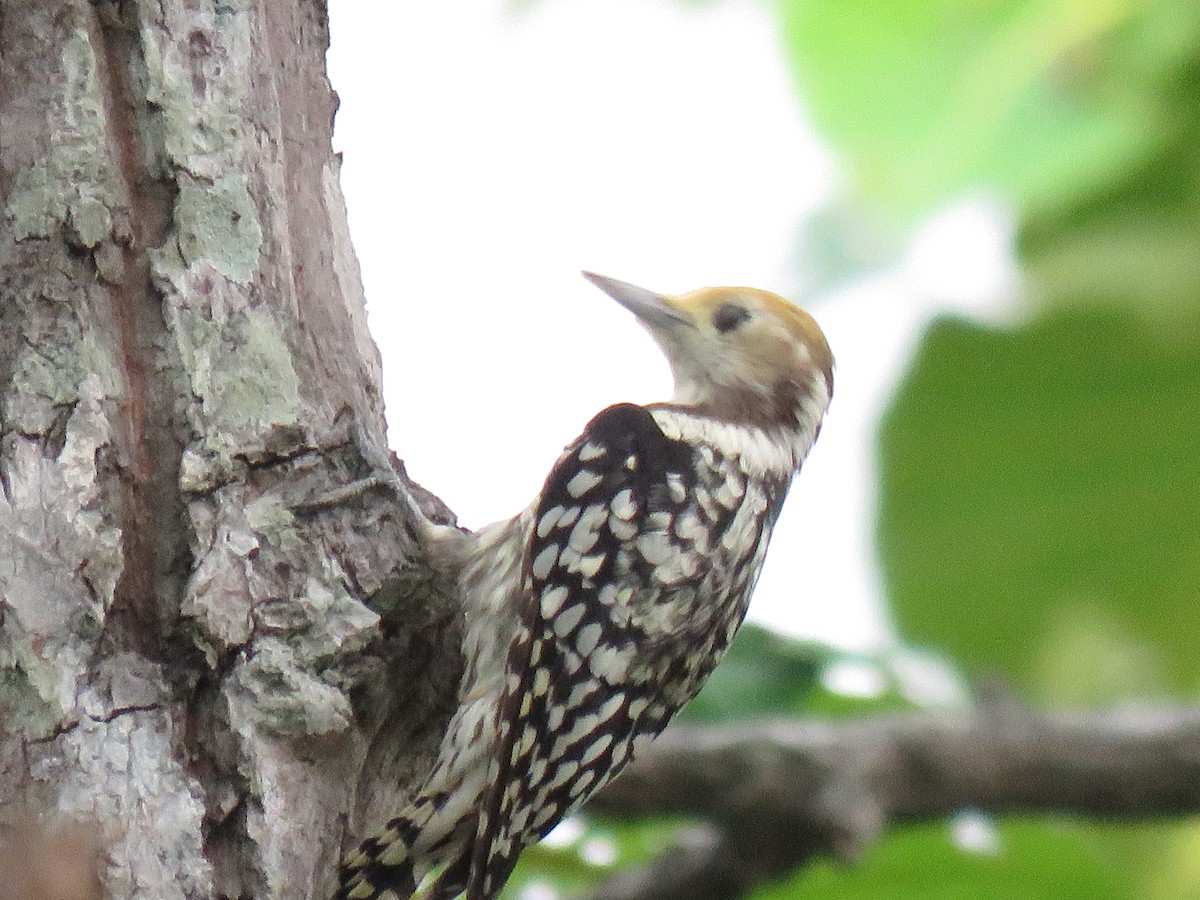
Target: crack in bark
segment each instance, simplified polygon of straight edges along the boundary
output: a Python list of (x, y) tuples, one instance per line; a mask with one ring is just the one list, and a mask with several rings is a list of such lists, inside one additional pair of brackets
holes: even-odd
[(43, 737), (27, 737), (23, 739), (22, 744), (24, 746), (31, 744), (39, 745), (52, 743), (61, 737), (72, 732), (78, 728), (82, 719), (73, 719), (67, 721), (57, 722), (49, 734)]
[(170, 576), (190, 568), (179, 564), (190, 554), (180, 524), (186, 512), (178, 490), (178, 467), (184, 443), (176, 434), (177, 423), (173, 408), (176, 389), (157, 349), (169, 333), (161, 310), (161, 296), (153, 285), (149, 249), (161, 246), (168, 236), (173, 215), (175, 183), (155, 178), (147, 167), (133, 106), (141, 99), (133, 92), (128, 75), (130, 60), (142, 55), (136, 20), (127, 25), (120, 17), (137, 14), (131, 9), (103, 17), (93, 8), (87, 18), (90, 35), (97, 52), (97, 69), (110, 144), (128, 208), (114, 211), (113, 241), (122, 261), (117, 279), (100, 279), (109, 296), (127, 395), (119, 410), (123, 427), (118, 429), (123, 470), (123, 567), (108, 614), (116, 626), (105, 630), (108, 637), (153, 659), (170, 659), (164, 632), (175, 617), (183, 581)]
[(162, 704), (133, 704), (121, 707), (115, 707), (107, 713), (99, 716), (86, 714), (82, 717), (56, 723), (51, 732), (45, 736), (24, 738), (24, 743), (29, 744), (41, 745), (53, 743), (62, 737), (79, 729), (85, 720), (95, 723), (109, 724), (121, 717), (135, 713), (160, 711), (164, 708)]
[(108, 724), (123, 716), (143, 712), (154, 712), (161, 711), (164, 707), (160, 704), (143, 704), (141, 705), (131, 705), (115, 708), (105, 715), (100, 717), (92, 716), (87, 717), (93, 721)]

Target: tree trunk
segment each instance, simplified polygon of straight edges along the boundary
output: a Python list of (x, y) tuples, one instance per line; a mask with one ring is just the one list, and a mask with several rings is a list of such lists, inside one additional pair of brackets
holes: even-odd
[(367, 332), (363, 297), (330, 142), (335, 100), (323, 70), (328, 34), (323, 4), (301, 0), (214, 0), (207, 2), (0, 0), (0, 824), (6, 829), (0, 896), (26, 896), (17, 863), (33, 878), (55, 858), (19, 851), (62, 822), (83, 823), (96, 838), (102, 888), (114, 897), (310, 897), (329, 891), (339, 851), (387, 813), (413, 776), (427, 766), (450, 709), (458, 672), (456, 602), (424, 567), (386, 448), (377, 352)]

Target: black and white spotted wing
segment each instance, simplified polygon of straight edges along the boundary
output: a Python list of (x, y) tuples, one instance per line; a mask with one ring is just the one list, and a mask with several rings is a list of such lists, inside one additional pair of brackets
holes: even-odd
[[(470, 900), (485, 900), (505, 880), (522, 847), (540, 837), (623, 767), (630, 757), (635, 738), (657, 734), (677, 708), (657, 696), (658, 662), (670, 668), (672, 652), (657, 660), (646, 660), (648, 621), (665, 591), (680, 591), (689, 580), (672, 571), (669, 584), (659, 577), (678, 552), (701, 553), (694, 540), (673, 536), (670, 525), (687, 504), (690, 492), (684, 487), (695, 479), (693, 449), (666, 438), (647, 409), (622, 403), (599, 414), (560, 459), (548, 479), (536, 511), (527, 562), (528, 633), (513, 649), (499, 727), (500, 738), (483, 807), (472, 867)], [(689, 581), (698, 582), (701, 574), (697, 565)]]

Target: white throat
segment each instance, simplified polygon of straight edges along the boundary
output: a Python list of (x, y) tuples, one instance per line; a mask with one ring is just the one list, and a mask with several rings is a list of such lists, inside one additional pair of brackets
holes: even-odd
[(651, 412), (666, 437), (698, 445), (709, 445), (727, 457), (738, 457), (747, 474), (788, 478), (797, 470), (815, 440), (818, 418), (804, 417), (798, 429), (763, 427), (718, 420), (672, 404), (652, 407)]

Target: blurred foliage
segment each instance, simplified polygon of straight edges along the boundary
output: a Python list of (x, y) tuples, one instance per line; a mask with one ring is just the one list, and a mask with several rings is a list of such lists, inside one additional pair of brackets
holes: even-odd
[[(905, 638), (946, 652), (971, 675), (1001, 675), (1030, 701), (1049, 704), (1093, 704), (1200, 691), (1200, 656), (1194, 648), (1200, 615), (1200, 233), (1200, 4), (1185, 0), (781, 0), (785, 39), (804, 103), (847, 163), (859, 200), (908, 225), (966, 193), (993, 192), (1013, 204), (1030, 314), (1027, 322), (1005, 330), (946, 318), (930, 326), (882, 427), (879, 544), (894, 615)], [(1200, 896), (1196, 825), (1153, 825), (1107, 829), (1087, 824), (1004, 823), (996, 857), (960, 852), (935, 828), (909, 828), (890, 836), (848, 875), (824, 865), (759, 896), (1182, 898)]]
[(757, 892), (755, 900), (786, 900), (797, 897), (834, 897), (844, 900), (1027, 900), (1044, 897), (1056, 900), (1096, 900), (1100, 898), (1146, 898), (1136, 887), (1136, 860), (1123, 839), (1111, 840), (1118, 827), (1079, 823), (1009, 820), (995, 827), (995, 850), (963, 850), (953, 843), (951, 831), (945, 824), (906, 827), (869, 852), (868, 859), (850, 868), (827, 861), (817, 862), (791, 880)]
[(906, 638), (937, 646), (971, 668), (1004, 673), (1036, 700), (1082, 704), (1200, 689), (1200, 657), (1195, 648), (1200, 616), (1200, 343), (1166, 343), (1124, 314), (1058, 315), (1007, 333), (951, 319), (933, 325), (882, 429), (880, 549)]
[(1144, 168), (1190, 127), (1174, 117), (1178, 96), (1194, 62), (1195, 36), (1200, 26), (1200, 6), (1186, 0), (783, 0), (781, 7), (787, 45), (808, 111), (850, 163), (857, 187), (890, 208), (919, 215), (938, 202), (979, 186), (995, 188), (1031, 212), (1074, 206), (1080, 192), (1093, 192), (1124, 182), (1133, 168)]
[(516, 900), (530, 894), (537, 895), (536, 887), (550, 885), (564, 897), (585, 897), (606, 878), (632, 866), (647, 862), (674, 845), (678, 839), (682, 823), (668, 819), (633, 823), (614, 823), (596, 822), (578, 815), (564, 827), (571, 832), (571, 839), (562, 842), (550, 841), (533, 845), (523, 853), (514, 875), (502, 893), (501, 900)]
[(835, 651), (825, 645), (794, 640), (748, 622), (740, 629), (724, 659), (699, 694), (680, 716), (682, 720), (696, 722), (715, 722), (729, 719), (735, 709), (738, 719), (801, 713), (808, 707), (814, 691), (819, 688), (820, 671), (835, 655)]
[(1006, 196), (1016, 208), (1021, 262), (1028, 279), (1031, 321), (1007, 330), (942, 320), (929, 329), (883, 426), (880, 543), (894, 613), (906, 638), (944, 650), (971, 673), (1003, 674), (1037, 700), (1084, 703), (1200, 689), (1200, 661), (1191, 641), (1200, 608), (1200, 419), (1200, 4), (1170, 0), (899, 0), (891, 3), (833, 0), (784, 0), (781, 8), (788, 49), (805, 101), (850, 165), (859, 192), (896, 216), (915, 218), (967, 191), (986, 190)]
[(781, 11), (787, 47), (806, 108), (846, 161), (856, 189), (893, 215), (913, 220), (950, 198), (981, 189), (1010, 198), (1020, 213), (1023, 260), (1041, 302), (1091, 303), (1101, 298), (1155, 310), (1194, 311), (1200, 289), (1200, 260), (1194, 238), (1200, 223), (1200, 167), (1195, 164), (1200, 127), (1200, 4), (1186, 0), (782, 0)]
[[(916, 708), (903, 683), (905, 679), (894, 670), (911, 662), (914, 655), (908, 652), (866, 656), (810, 640), (799, 640), (752, 623), (742, 625), (727, 653), (695, 699), (679, 714), (678, 721), (699, 724), (797, 716), (836, 718)], [(843, 666), (854, 667), (866, 677), (867, 687), (857, 695), (847, 695), (830, 686), (827, 675)], [(920, 659), (921, 665), (939, 667), (947, 665), (940, 656)]]

